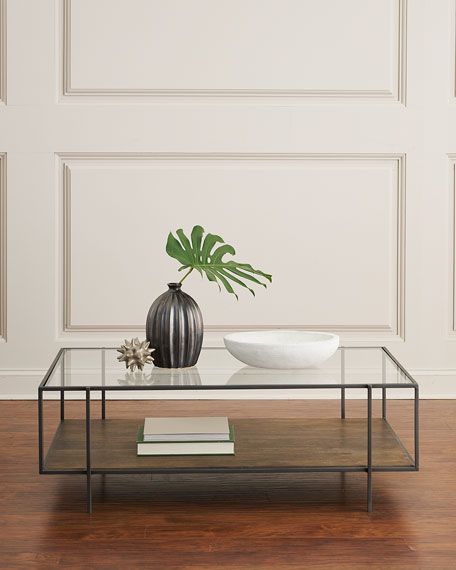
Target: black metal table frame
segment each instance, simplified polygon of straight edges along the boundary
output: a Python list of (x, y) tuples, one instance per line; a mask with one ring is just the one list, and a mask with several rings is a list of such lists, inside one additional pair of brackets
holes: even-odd
[[(275, 385), (268, 384), (251, 386), (233, 385), (208, 385), (197, 388), (190, 385), (176, 386), (96, 386), (92, 387), (80, 386), (46, 386), (66, 348), (61, 348), (38, 388), (38, 440), (39, 474), (81, 474), (86, 476), (87, 486), (87, 511), (92, 514), (92, 474), (172, 474), (195, 473), (276, 473), (307, 472), (367, 472), (367, 511), (372, 513), (372, 475), (374, 471), (406, 472), (419, 470), (419, 386), (386, 347), (341, 347), (341, 376), (342, 384), (313, 384), (301, 385), (291, 384)], [(115, 469), (93, 468), (91, 462), (91, 392), (101, 392), (101, 419), (106, 419), (106, 392), (128, 390), (176, 390), (195, 391), (220, 389), (241, 390), (245, 389), (256, 390), (281, 389), (337, 389), (341, 390), (340, 409), (340, 418), (346, 419), (346, 389), (365, 389), (367, 396), (367, 454), (365, 466), (256, 467), (246, 468), (217, 467), (197, 468), (123, 468)], [(85, 392), (86, 412), (85, 422), (86, 426), (86, 469), (49, 470), (45, 468), (43, 437), (43, 393), (46, 391), (60, 392), (60, 422), (65, 421), (65, 391)], [(414, 390), (414, 458), (410, 455), (397, 437), (399, 443), (410, 460), (410, 466), (372, 466), (372, 389), (382, 389), (382, 419), (387, 422), (387, 388), (404, 388)], [(345, 384), (345, 349), (382, 349), (382, 383), (369, 383)], [(386, 383), (386, 360), (387, 356), (408, 379), (409, 383)], [(102, 348), (102, 381), (105, 373), (105, 350), (113, 350), (109, 348)], [(72, 347), (71, 350), (100, 350), (100, 347)]]

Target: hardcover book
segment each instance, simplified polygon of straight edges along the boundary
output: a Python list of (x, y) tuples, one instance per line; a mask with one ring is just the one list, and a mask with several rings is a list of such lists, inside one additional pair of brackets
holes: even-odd
[(154, 442), (169, 441), (177, 442), (180, 441), (229, 441), (230, 437), (230, 431), (227, 417), (159, 417), (155, 418), (146, 418), (144, 424), (144, 441)]
[(140, 427), (138, 432), (137, 443), (137, 455), (234, 455), (234, 430), (232, 426), (231, 427), (228, 440), (211, 440), (183, 441), (179, 440), (157, 441), (152, 442), (144, 440), (144, 428)]

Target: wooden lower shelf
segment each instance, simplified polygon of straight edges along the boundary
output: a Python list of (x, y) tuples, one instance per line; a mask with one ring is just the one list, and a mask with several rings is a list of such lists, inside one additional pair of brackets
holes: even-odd
[[(363, 419), (280, 419), (261, 418), (257, 419), (231, 419), (235, 429), (235, 456), (136, 456), (136, 438), (138, 429), (143, 420), (127, 420), (121, 419), (91, 420), (92, 468), (109, 470), (154, 469), (230, 468), (235, 469), (272, 467), (277, 468), (320, 467), (366, 467), (367, 447), (367, 421)], [(85, 469), (85, 421), (68, 419), (60, 424), (48, 452), (45, 463), (45, 470)], [(388, 423), (381, 419), (374, 419), (372, 424), (373, 434), (373, 465), (384, 468), (413, 467), (412, 461)]]

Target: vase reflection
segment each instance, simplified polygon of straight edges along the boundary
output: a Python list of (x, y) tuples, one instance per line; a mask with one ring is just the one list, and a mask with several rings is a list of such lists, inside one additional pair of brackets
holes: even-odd
[(198, 386), (203, 384), (197, 367), (192, 367), (183, 369), (165, 369), (161, 368), (153, 369), (151, 373), (139, 372), (126, 372), (123, 378), (118, 378), (118, 383), (123, 386)]

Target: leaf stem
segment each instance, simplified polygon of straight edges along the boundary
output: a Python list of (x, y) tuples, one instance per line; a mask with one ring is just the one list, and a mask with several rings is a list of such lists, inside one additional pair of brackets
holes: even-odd
[(193, 270), (195, 268), (191, 267), (189, 270), (180, 281), (179, 283), (182, 284), (183, 282)]

